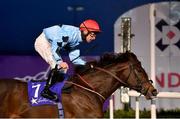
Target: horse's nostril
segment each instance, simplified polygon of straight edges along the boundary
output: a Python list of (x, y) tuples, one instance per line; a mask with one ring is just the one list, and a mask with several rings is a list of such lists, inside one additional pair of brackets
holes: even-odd
[(152, 92), (153, 96), (156, 96), (158, 93), (156, 89), (155, 88)]

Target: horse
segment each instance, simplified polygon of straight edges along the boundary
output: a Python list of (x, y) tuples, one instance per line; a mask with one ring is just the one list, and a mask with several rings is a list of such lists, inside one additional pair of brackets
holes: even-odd
[[(135, 90), (145, 96), (147, 100), (152, 99), (156, 96), (158, 92), (152, 84), (152, 81), (149, 79), (147, 74), (141, 65), (141, 62), (137, 58), (135, 54), (131, 52), (124, 53), (107, 53), (101, 56), (98, 61), (88, 62), (82, 70), (76, 70), (74, 75), (70, 79), (65, 82), (71, 84), (71, 93), (63, 93), (61, 99), (64, 110), (64, 114), (65, 118), (91, 118), (97, 117), (95, 118), (103, 117), (103, 104), (112, 94), (115, 91), (121, 86), (129, 87), (130, 89)], [(34, 107), (29, 104), (28, 100), (27, 87), (27, 83), (19, 80), (9, 79), (0, 79), (0, 86), (1, 87), (0, 94), (0, 117), (7, 118), (57, 118), (58, 116), (58, 109), (56, 105), (48, 105), (36, 106)]]

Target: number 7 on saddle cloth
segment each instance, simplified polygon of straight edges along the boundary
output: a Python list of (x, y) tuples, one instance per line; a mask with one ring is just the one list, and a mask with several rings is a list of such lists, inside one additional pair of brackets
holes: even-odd
[[(46, 82), (46, 80), (34, 81), (36, 80), (32, 80), (28, 81), (28, 98), (31, 105), (32, 106), (47, 105), (45, 104), (49, 105), (53, 105), (57, 104), (57, 103), (53, 101), (43, 97), (40, 94), (43, 89), (44, 89)], [(61, 91), (65, 83), (65, 79), (66, 80), (68, 79), (68, 75), (67, 74), (63, 74), (65, 75), (64, 81), (60, 82), (57, 83), (50, 88), (50, 90), (56, 93), (57, 93), (60, 98), (60, 103), (61, 101)]]

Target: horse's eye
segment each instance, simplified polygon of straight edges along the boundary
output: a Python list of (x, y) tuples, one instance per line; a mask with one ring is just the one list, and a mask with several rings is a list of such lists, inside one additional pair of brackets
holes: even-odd
[(137, 70), (137, 72), (141, 73), (143, 71), (139, 68), (135, 69)]
[(148, 81), (152, 84), (154, 82), (151, 80)]

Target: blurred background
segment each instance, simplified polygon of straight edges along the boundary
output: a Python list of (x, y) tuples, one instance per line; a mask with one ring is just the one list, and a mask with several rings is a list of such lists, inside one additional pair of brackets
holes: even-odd
[(68, 24), (72, 25), (79, 26), (82, 21), (89, 18), (97, 20), (100, 24), (103, 32), (103, 34), (99, 36), (97, 41), (95, 43), (99, 44), (98, 48), (90, 53), (92, 55), (99, 55), (104, 52), (113, 51), (113, 26), (118, 17), (129, 10), (136, 7), (153, 2), (159, 2), (165, 0), (145, 0), (137, 1), (131, 0), (125, 1), (115, 0), (111, 1), (107, 0), (57, 0), (50, 1), (38, 0), (30, 0), (26, 1), (22, 0), (0, 0), (0, 13), (1, 17), (0, 22), (0, 36), (1, 40), (0, 47), (0, 54), (9, 54), (32, 55), (36, 54), (34, 48), (34, 41), (39, 34), (41, 33), (43, 28), (49, 27), (53, 25), (60, 24)]

